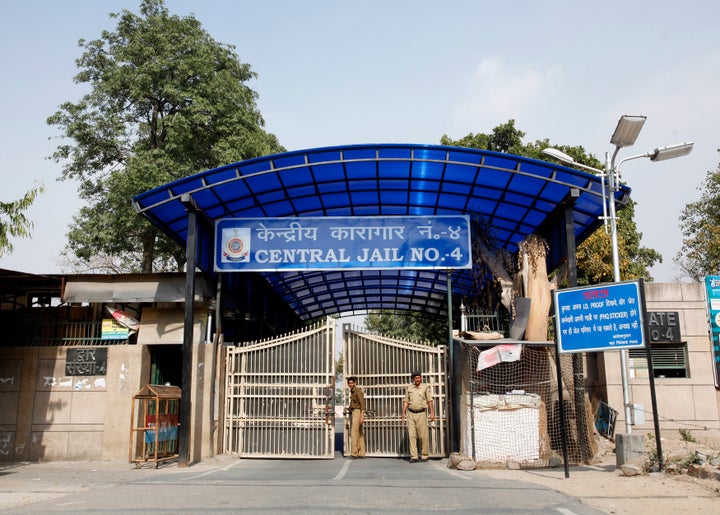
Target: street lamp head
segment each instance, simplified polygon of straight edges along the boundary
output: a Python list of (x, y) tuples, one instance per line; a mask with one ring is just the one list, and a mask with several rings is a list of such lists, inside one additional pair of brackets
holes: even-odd
[(685, 142), (683, 143), (675, 144), (657, 148), (652, 152), (648, 154), (651, 161), (661, 161), (687, 155), (693, 150), (694, 143), (690, 142), (690, 143)]
[(547, 155), (559, 161), (570, 164), (574, 164), (575, 160), (567, 154), (557, 149), (551, 147), (548, 147), (542, 150), (542, 152)]
[(584, 169), (593, 173), (602, 175), (604, 171), (600, 169), (592, 167), (576, 162), (572, 157), (565, 153), (557, 149), (549, 147), (542, 150), (543, 153), (561, 162), (572, 165), (572, 166)]
[(610, 142), (614, 145), (619, 148), (630, 146), (634, 144), (646, 120), (646, 116), (635, 116), (623, 115), (620, 119), (612, 136)]

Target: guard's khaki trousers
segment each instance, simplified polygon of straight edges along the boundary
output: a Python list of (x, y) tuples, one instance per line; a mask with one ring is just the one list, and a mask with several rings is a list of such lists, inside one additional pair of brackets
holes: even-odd
[(364, 457), (366, 452), (363, 426), (360, 422), (361, 409), (353, 409), (351, 413), (350, 435), (351, 451), (351, 456), (356, 457)]
[(418, 440), (421, 445), (421, 459), (428, 459), (429, 455), (429, 439), (427, 415), (426, 411), (415, 413), (407, 410), (407, 425), (409, 440), (410, 459), (418, 459)]

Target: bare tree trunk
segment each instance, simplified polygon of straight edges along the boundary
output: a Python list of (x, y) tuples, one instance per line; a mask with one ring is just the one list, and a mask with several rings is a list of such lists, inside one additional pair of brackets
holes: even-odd
[(156, 230), (153, 229), (146, 232), (142, 237), (142, 260), (141, 265), (142, 273), (153, 273), (153, 266), (155, 249), (156, 235)]
[(498, 281), (501, 287), (501, 301), (508, 313), (512, 313), (513, 281), (509, 273), (502, 264), (502, 260), (496, 255), (491, 252), (484, 244), (480, 238), (475, 238), (474, 241), (475, 250), (479, 253), (483, 261), (488, 267), (497, 281)]
[(546, 243), (540, 237), (531, 236), (520, 244), (522, 269), (524, 296), (531, 299), (530, 308), (530, 313), (524, 339), (532, 341), (546, 341), (548, 330), (548, 317), (551, 304), (550, 284), (548, 280), (546, 265), (546, 258), (547, 252)]

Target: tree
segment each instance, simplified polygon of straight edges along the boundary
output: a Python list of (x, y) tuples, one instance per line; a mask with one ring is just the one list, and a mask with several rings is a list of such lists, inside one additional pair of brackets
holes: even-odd
[[(662, 262), (662, 257), (656, 250), (640, 246), (642, 234), (637, 231), (637, 226), (634, 220), (635, 202), (630, 200), (625, 208), (617, 212), (617, 229), (619, 264), (622, 280), (638, 279), (642, 278), (650, 283), (653, 279), (648, 271), (657, 262)], [(614, 278), (611, 235), (603, 229), (598, 229), (577, 248), (578, 285), (582, 286), (605, 282), (612, 282)]]
[(264, 121), (256, 105), (257, 95), (247, 84), (255, 75), (250, 66), (239, 61), (233, 47), (214, 41), (195, 18), (170, 15), (162, 0), (142, 0), (139, 16), (127, 10), (110, 15), (118, 20), (115, 31), (103, 31), (98, 40), (78, 42), (84, 52), (76, 62), (79, 70), (74, 82), (88, 85), (90, 91), (77, 102), (65, 102), (48, 120), (48, 124), (58, 127), (66, 141), (58, 146), (52, 158), (63, 165), (61, 180), (78, 180), (79, 195), (86, 203), (74, 217), (75, 226), (68, 234), (68, 248), (76, 257), (88, 262), (99, 253), (108, 256), (116, 269), (146, 272), (184, 268), (184, 251), (133, 211), (130, 200), (133, 196), (168, 182), (221, 165), (284, 150), (275, 137), (263, 129)]
[[(443, 134), (441, 144), (456, 146), (463, 146), (485, 150), (493, 150), (511, 153), (537, 159), (544, 159), (542, 149), (553, 146), (569, 155), (578, 162), (596, 168), (603, 169), (604, 165), (593, 156), (588, 154), (582, 146), (563, 146), (553, 145), (546, 139), (524, 144), (521, 140), (526, 134), (515, 127), (515, 121), (511, 119), (507, 123), (497, 126), (490, 135), (482, 134), (470, 134), (458, 140), (452, 140)], [(619, 209), (617, 214), (618, 250), (621, 275), (624, 280), (642, 278), (648, 281), (652, 281), (649, 269), (657, 262), (662, 262), (662, 257), (657, 251), (640, 246), (642, 234), (638, 232), (634, 217), (634, 202), (630, 201), (623, 209)], [(612, 247), (610, 235), (601, 229), (596, 232), (578, 246), (577, 263), (578, 285), (587, 285), (602, 282), (612, 282), (614, 278), (612, 259)]]
[(341, 352), (335, 361), (335, 365), (334, 369), (335, 373), (334, 383), (335, 389), (335, 402), (340, 405), (342, 405), (344, 401), (343, 397), (344, 393), (344, 383), (341, 378), (343, 377), (344, 369), (344, 357)]
[(365, 326), (369, 331), (396, 338), (412, 341), (427, 341), (437, 345), (447, 343), (448, 335), (448, 323), (445, 317), (430, 316), (420, 312), (387, 312), (373, 310), (365, 317)]
[(25, 212), (29, 209), (39, 194), (43, 192), (45, 188), (42, 184), (34, 185), (21, 199), (10, 202), (0, 202), (0, 256), (11, 253), (14, 247), (10, 238), (14, 237), (21, 238), (25, 238), (29, 237), (34, 225), (32, 221), (25, 216)]
[(335, 361), (335, 374), (336, 378), (338, 378), (343, 375), (344, 369), (344, 357), (342, 353), (341, 353)]
[(12, 202), (0, 202), (0, 257), (13, 251), (12, 237), (29, 237), (34, 225), (32, 221), (27, 218), (25, 213), (34, 202), (38, 194), (44, 191), (43, 185), (37, 185), (32, 188), (21, 198)]
[(720, 274), (720, 164), (716, 170), (707, 172), (703, 185), (698, 188), (701, 193), (700, 200), (688, 204), (682, 211), (679, 219), (684, 238), (682, 247), (675, 260), (688, 275), (695, 281), (702, 281), (704, 276)]
[(522, 139), (525, 135), (525, 133), (516, 128), (514, 119), (510, 119), (507, 123), (498, 126), (494, 128), (492, 134), (475, 134), (471, 133), (459, 140), (452, 140), (447, 135), (443, 135), (440, 140), (442, 145), (457, 146), (517, 154), (517, 150), (522, 148)]

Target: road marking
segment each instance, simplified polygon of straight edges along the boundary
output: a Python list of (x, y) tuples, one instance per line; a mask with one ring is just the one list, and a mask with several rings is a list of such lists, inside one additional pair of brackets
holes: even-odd
[(351, 462), (350, 460), (346, 460), (341, 469), (338, 473), (333, 479), (334, 480), (339, 480), (343, 479), (349, 467)]
[(574, 511), (562, 508), (557, 508), (557, 511), (564, 515), (578, 515)]
[(180, 479), (180, 481), (185, 481), (198, 479), (217, 472), (219, 471), (226, 471), (238, 464), (240, 460), (237, 460), (232, 462), (228, 465), (219, 469), (213, 469), (197, 475), (184, 478)]

